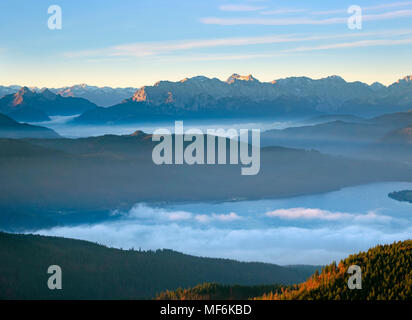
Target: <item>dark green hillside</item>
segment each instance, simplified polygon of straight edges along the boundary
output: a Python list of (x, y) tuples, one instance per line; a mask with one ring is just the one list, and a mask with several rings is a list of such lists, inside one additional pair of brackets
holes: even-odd
[[(59, 299), (63, 298), (80, 299), (124, 299), (153, 298), (156, 294), (166, 290), (174, 290), (180, 287), (187, 287), (206, 282), (216, 282), (224, 284), (256, 285), (270, 283), (292, 284), (302, 282), (315, 270), (301, 270), (295, 267), (282, 267), (277, 265), (261, 263), (244, 263), (231, 260), (195, 257), (168, 250), (146, 251), (122, 250), (110, 248), (89, 242), (69, 239), (31, 235), (20, 235), (0, 233), (0, 299)], [(50, 291), (47, 287), (47, 267), (57, 264), (62, 268), (63, 289)]]
[(33, 162), (33, 158), (43, 159), (46, 157), (55, 157), (62, 156), (63, 152), (32, 144), (25, 140), (17, 139), (4, 139), (0, 138), (0, 159), (4, 159), (8, 158), (13, 159), (26, 159)]
[(184, 289), (180, 288), (174, 291), (164, 291), (156, 296), (156, 300), (230, 300), (245, 300), (271, 292), (280, 292), (288, 286), (282, 285), (269, 285), (251, 286), (229, 285), (223, 285), (215, 283), (204, 283), (188, 289)]

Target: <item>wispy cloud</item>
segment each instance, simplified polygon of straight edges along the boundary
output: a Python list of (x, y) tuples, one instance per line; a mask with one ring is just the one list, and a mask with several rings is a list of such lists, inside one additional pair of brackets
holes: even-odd
[[(224, 25), (228, 26), (233, 25), (261, 25), (276, 26), (299, 25), (325, 25), (346, 23), (349, 17), (335, 17), (324, 19), (316, 19), (303, 17), (291, 18), (226, 18), (210, 17), (200, 18), (200, 22), (205, 24), (220, 25)], [(397, 11), (392, 11), (376, 14), (363, 15), (363, 20), (368, 21), (387, 20), (392, 19), (403, 18), (412, 16), (412, 10), (399, 10)]]
[(259, 12), (263, 15), (272, 15), (283, 14), (298, 13), (307, 12), (310, 10), (306, 9), (298, 9), (291, 8), (287, 9), (282, 9), (270, 10)]
[(167, 61), (224, 61), (245, 60), (258, 59), (278, 57), (287, 56), (287, 53), (269, 53), (265, 54), (261, 53), (255, 53), (253, 54), (218, 54), (202, 55), (176, 56), (166, 57)]
[(385, 46), (404, 45), (408, 44), (412, 44), (412, 38), (407, 38), (405, 39), (400, 39), (396, 40), (388, 39), (364, 40), (358, 41), (348, 42), (329, 44), (314, 46), (302, 47), (285, 50), (282, 52), (286, 53), (299, 52), (317, 51), (321, 50), (340, 49), (362, 47)]
[(400, 18), (411, 17), (412, 15), (412, 10), (398, 10), (400, 11), (395, 11), (387, 12), (379, 14), (375, 14), (363, 15), (363, 20), (366, 21), (372, 21), (383, 20)]
[(292, 208), (290, 209), (280, 209), (272, 211), (266, 213), (266, 216), (271, 217), (277, 217), (287, 219), (311, 219), (332, 220), (339, 220), (343, 218), (347, 218), (353, 215), (348, 213), (334, 212), (326, 211), (326, 210), (307, 208)]
[(216, 221), (229, 222), (241, 219), (241, 217), (235, 213), (233, 212), (232, 212), (228, 214), (214, 214), (214, 213), (210, 215), (203, 214), (197, 215), (195, 217), (196, 220), (200, 222), (205, 223), (215, 220)]
[(273, 36), (251, 37), (223, 38), (217, 39), (195, 40), (149, 43), (136, 43), (120, 45), (101, 49), (91, 50), (84, 50), (72, 52), (68, 52), (64, 54), (67, 57), (78, 57), (103, 56), (107, 57), (126, 56), (141, 57), (184, 50), (207, 48), (226, 46), (238, 46), (262, 44), (277, 43), (295, 41), (301, 41), (302, 38), (295, 39), (291, 36), (287, 36), (271, 35)]
[(229, 222), (241, 219), (239, 215), (234, 212), (231, 212), (227, 214), (218, 214), (214, 213), (210, 214), (199, 214), (187, 211), (179, 210), (167, 210), (169, 209), (151, 207), (141, 203), (139, 203), (127, 212), (114, 211), (112, 214), (114, 216), (118, 215), (130, 220), (134, 220), (136, 219), (144, 221), (147, 220), (159, 223), (182, 222), (189, 221), (193, 221), (202, 223), (219, 222)]
[(224, 258), (231, 258), (248, 261), (259, 261), (283, 264), (324, 264), (329, 263), (333, 260), (339, 260), (352, 253), (365, 250), (379, 243), (389, 243), (410, 238), (412, 228), (406, 224), (404, 228), (398, 230), (365, 224), (333, 228), (324, 227), (320, 228), (275, 227), (264, 229), (257, 228), (249, 229), (221, 229), (213, 227), (200, 228), (173, 223), (166, 225), (146, 225), (139, 223), (127, 221), (108, 223), (101, 223), (94, 225), (69, 226), (37, 231), (38, 234), (64, 237), (88, 240), (119, 248), (141, 247), (145, 249), (171, 248), (178, 251), (190, 254)]
[[(80, 58), (85, 57), (89, 58), (104, 59), (112, 58), (120, 59), (126, 57), (144, 57), (168, 54), (179, 51), (196, 49), (220, 47), (262, 45), (269, 44), (292, 43), (316, 41), (333, 40), (341, 38), (356, 38), (378, 36), (391, 36), (389, 37), (411, 34), (412, 30), (390, 30), (388, 31), (349, 33), (340, 34), (318, 35), (297, 35), (293, 34), (285, 35), (271, 35), (251, 37), (240, 37), (213, 39), (197, 40), (172, 41), (145, 43), (133, 43), (92, 50), (83, 50), (71, 52), (67, 52), (62, 55), (68, 58)], [(246, 54), (241, 55), (237, 54), (225, 55), (203, 55), (204, 59), (215, 60), (220, 60), (220, 57), (224, 57), (238, 59), (242, 56), (254, 57), (258, 58), (267, 55), (267, 53), (260, 53), (258, 54)], [(306, 47), (306, 49), (298, 48), (288, 50), (285, 52), (317, 50), (315, 48), (326, 49), (330, 46), (332, 48), (337, 45), (325, 45), (321, 46)], [(368, 44), (367, 39), (365, 43), (353, 44), (353, 46), (364, 46)], [(344, 47), (350, 45), (346, 44), (339, 44)], [(368, 43), (372, 46), (372, 41)], [(191, 59), (197, 59), (195, 56)], [(276, 53), (281, 55), (281, 52)]]
[(228, 26), (233, 25), (262, 25), (275, 26), (298, 25), (316, 25), (331, 24), (344, 23), (348, 18), (334, 18), (319, 20), (308, 18), (250, 18), (226, 18), (210, 17), (200, 18), (200, 22), (205, 24), (218, 25), (224, 25)]
[(372, 221), (386, 222), (392, 219), (392, 217), (381, 215), (379, 215), (375, 212), (369, 212), (365, 214), (358, 214), (342, 212), (333, 212), (316, 208), (292, 208), (288, 209), (280, 209), (272, 211), (266, 213), (266, 216), (271, 217), (276, 217), (284, 219), (293, 220), (301, 219), (302, 220), (317, 220), (336, 221), (347, 220), (349, 219), (358, 222), (374, 222)]
[(219, 6), (219, 8), (221, 11), (240, 12), (245, 12), (256, 11), (264, 9), (266, 7), (258, 6), (247, 5), (237, 4), (226, 4), (228, 5), (223, 5)]
[(233, 46), (242, 46), (279, 43), (316, 40), (325, 38), (325, 36), (305, 36), (298, 37), (294, 35), (287, 35), (283, 36), (275, 35), (268, 35), (270, 36), (226, 38), (201, 40), (194, 40), (167, 42), (149, 43), (136, 43), (120, 45), (101, 49), (91, 50), (84, 50), (72, 52), (68, 52), (63, 55), (70, 58), (83, 57), (91, 57), (95, 56), (100, 57), (119, 57), (123, 56), (138, 57), (144, 57), (153, 55), (185, 50), (207, 48)]
[(171, 211), (161, 208), (155, 208), (147, 206), (144, 204), (136, 204), (130, 211), (126, 213), (116, 212), (113, 214), (118, 214), (130, 219), (143, 219), (159, 221), (176, 221), (187, 220), (192, 219), (193, 214), (190, 212), (178, 210), (176, 211)]
[[(404, 2), (388, 3), (379, 5), (371, 6), (361, 7), (363, 12), (378, 10), (383, 9), (398, 8), (410, 6), (412, 5), (412, 1), (406, 1), (408, 2)], [(312, 11), (310, 12), (311, 14), (320, 15), (337, 14), (342, 13), (347, 13), (347, 8), (342, 9), (329, 10), (321, 11)]]
[(387, 3), (373, 6), (369, 6), (364, 8), (366, 10), (374, 10), (381, 9), (394, 8), (399, 7), (410, 6), (412, 5), (412, 1), (405, 1), (403, 2)]

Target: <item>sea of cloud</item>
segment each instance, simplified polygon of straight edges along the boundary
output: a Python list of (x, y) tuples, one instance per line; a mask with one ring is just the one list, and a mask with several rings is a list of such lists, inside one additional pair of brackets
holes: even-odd
[[(412, 222), (405, 218), (398, 218), (371, 211), (362, 213), (338, 212), (314, 208), (304, 208), (300, 207), (263, 211), (252, 216), (244, 213), (231, 212), (219, 213), (197, 213), (193, 211), (149, 206), (140, 202), (127, 212), (113, 211), (113, 215), (118, 218), (114, 221), (85, 225), (58, 227), (46, 230), (38, 230), (38, 234), (58, 236), (87, 240), (118, 248), (132, 248), (152, 249), (167, 248), (193, 255), (236, 259), (244, 261), (259, 261), (280, 264), (327, 264), (334, 260), (338, 261), (350, 254), (384, 243), (389, 243), (410, 238), (412, 233)], [(304, 224), (295, 222), (304, 220)]]

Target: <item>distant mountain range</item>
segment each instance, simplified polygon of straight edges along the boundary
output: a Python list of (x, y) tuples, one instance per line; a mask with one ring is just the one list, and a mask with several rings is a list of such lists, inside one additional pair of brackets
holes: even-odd
[(387, 87), (377, 83), (370, 85), (359, 82), (348, 82), (337, 76), (333, 76), (317, 80), (304, 77), (289, 78), (273, 81), (269, 83), (261, 82), (252, 76), (241, 76), (234, 73), (226, 82), (215, 78), (211, 79), (200, 76), (176, 82), (161, 81), (152, 86), (145, 86), (141, 88), (130, 98), (115, 106), (107, 108), (98, 108), (86, 112), (76, 119), (75, 123), (87, 124), (124, 123), (155, 119), (192, 118), (256, 118), (279, 117), (301, 117), (326, 113), (349, 114), (369, 117), (391, 112), (406, 111), (412, 108), (412, 77), (409, 76)]
[(117, 104), (126, 99), (132, 96), (136, 92), (137, 88), (130, 87), (126, 88), (117, 88), (105, 87), (89, 86), (85, 84), (77, 85), (55, 89), (49, 89), (54, 93), (60, 95), (64, 97), (75, 97), (82, 98), (86, 99), (99, 106), (105, 107), (110, 106)]
[(303, 121), (301, 126), (288, 128), (280, 130), (273, 129), (262, 133), (261, 140), (261, 146), (284, 146), (297, 148), (314, 149), (328, 153), (380, 159), (389, 159), (404, 162), (409, 162), (408, 157), (412, 155), (412, 151), (408, 144), (412, 143), (412, 112), (397, 112), (379, 116), (371, 119), (364, 119), (347, 115), (334, 115), (322, 116)]
[[(352, 143), (360, 143), (364, 142), (371, 143), (376, 142), (392, 132), (396, 132), (404, 134), (408, 133), (408, 127), (412, 125), (412, 112), (397, 112), (369, 119), (364, 119), (352, 116), (338, 115), (331, 115), (318, 117), (302, 122), (302, 126), (288, 128), (280, 130), (274, 129), (262, 133), (263, 145), (284, 145), (285, 143), (289, 146), (299, 147), (292, 141), (299, 142), (301, 146), (306, 145), (311, 141), (317, 141), (325, 143), (329, 142), (333, 144), (345, 141)], [(310, 148), (314, 146), (309, 144)]]
[[(44, 92), (57, 94), (57, 97), (76, 98), (86, 98), (94, 104), (107, 107), (113, 104), (111, 108), (85, 108), (85, 113), (75, 121), (79, 123), (122, 123), (172, 117), (189, 118), (240, 118), (244, 117), (263, 118), (270, 116), (284, 116), (298, 117), (323, 114), (347, 114), (370, 117), (387, 113), (405, 111), (412, 109), (412, 76), (407, 76), (388, 86), (377, 83), (370, 85), (360, 82), (347, 82), (337, 75), (315, 80), (307, 77), (293, 77), (266, 82), (261, 82), (251, 75), (245, 76), (234, 74), (225, 81), (201, 76), (186, 78), (178, 82), (161, 81), (151, 86), (144, 86), (139, 89), (133, 88), (117, 88), (88, 86), (84, 84), (56, 89), (43, 89), (33, 88), (32, 92), (40, 95)], [(19, 89), (16, 85), (11, 87), (0, 87), (0, 97), (4, 94), (9, 95)], [(66, 110), (64, 114), (76, 114), (81, 108), (74, 108), (70, 112)], [(35, 115), (32, 110), (33, 117), (41, 118), (40, 114)], [(55, 110), (61, 109), (58, 105), (54, 105)], [(31, 90), (25, 87), (19, 90)], [(52, 111), (56, 114), (61, 111)]]
[(61, 95), (57, 95), (47, 89), (40, 92), (35, 92), (26, 87), (23, 87), (13, 94), (7, 94), (0, 99), (0, 112), (7, 115), (17, 121), (32, 122), (38, 122), (50, 120), (49, 116), (60, 115), (70, 115), (79, 114), (87, 110), (98, 107), (96, 105), (85, 99), (72, 97), (62, 97)]
[(375, 97), (377, 92), (387, 88), (383, 86), (376, 90), (376, 88), (360, 82), (349, 83), (337, 76), (333, 76), (318, 80), (314, 80), (306, 77), (296, 77), (277, 80), (270, 82), (261, 82), (251, 75), (243, 76), (234, 74), (225, 81), (221, 81), (215, 78), (211, 79), (200, 76), (188, 79), (187, 78), (178, 82), (161, 81), (152, 86), (146, 86), (139, 89), (132, 98), (131, 100), (136, 102), (143, 101), (156, 105), (172, 103), (179, 108), (188, 108), (188, 106), (195, 108), (203, 107), (204, 105), (216, 100), (227, 98), (237, 98), (246, 99), (254, 102), (271, 101), (275, 100), (282, 96), (291, 96), (303, 98), (316, 98), (316, 108), (320, 111), (330, 111), (340, 108), (344, 102), (355, 99)]
[[(58, 88), (48, 88), (53, 93), (65, 97), (71, 97), (84, 98), (97, 105), (103, 107), (115, 105), (126, 99), (131, 97), (139, 89), (134, 87), (122, 88), (103, 87), (91, 86), (84, 84), (79, 84), (77, 85), (69, 86)], [(0, 86), (0, 98), (8, 94), (13, 94), (20, 90), (23, 86), (12, 85), (14, 86)], [(44, 91), (46, 88), (29, 87), (30, 90), (37, 93)]]
[(6, 95), (15, 93), (23, 87), (17, 85), (7, 86), (1, 86), (0, 84), (0, 98), (1, 98)]

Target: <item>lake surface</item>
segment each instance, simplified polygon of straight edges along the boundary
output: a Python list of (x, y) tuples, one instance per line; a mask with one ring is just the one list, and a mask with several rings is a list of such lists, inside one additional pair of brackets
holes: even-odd
[(407, 189), (412, 190), (412, 183), (393, 183), (372, 184), (352, 187), (333, 192), (285, 199), (214, 203), (197, 203), (159, 206), (155, 207), (138, 202), (128, 213), (113, 210), (112, 214), (118, 218), (114, 221), (93, 224), (54, 228), (46, 230), (38, 230), (38, 234), (60, 236), (88, 240), (119, 248), (133, 248), (152, 249), (167, 248), (182, 252), (199, 256), (230, 258), (245, 261), (260, 261), (281, 264), (327, 264), (334, 260), (338, 261), (348, 255), (380, 244), (412, 238), (412, 204), (397, 201), (389, 198), (387, 193)]

